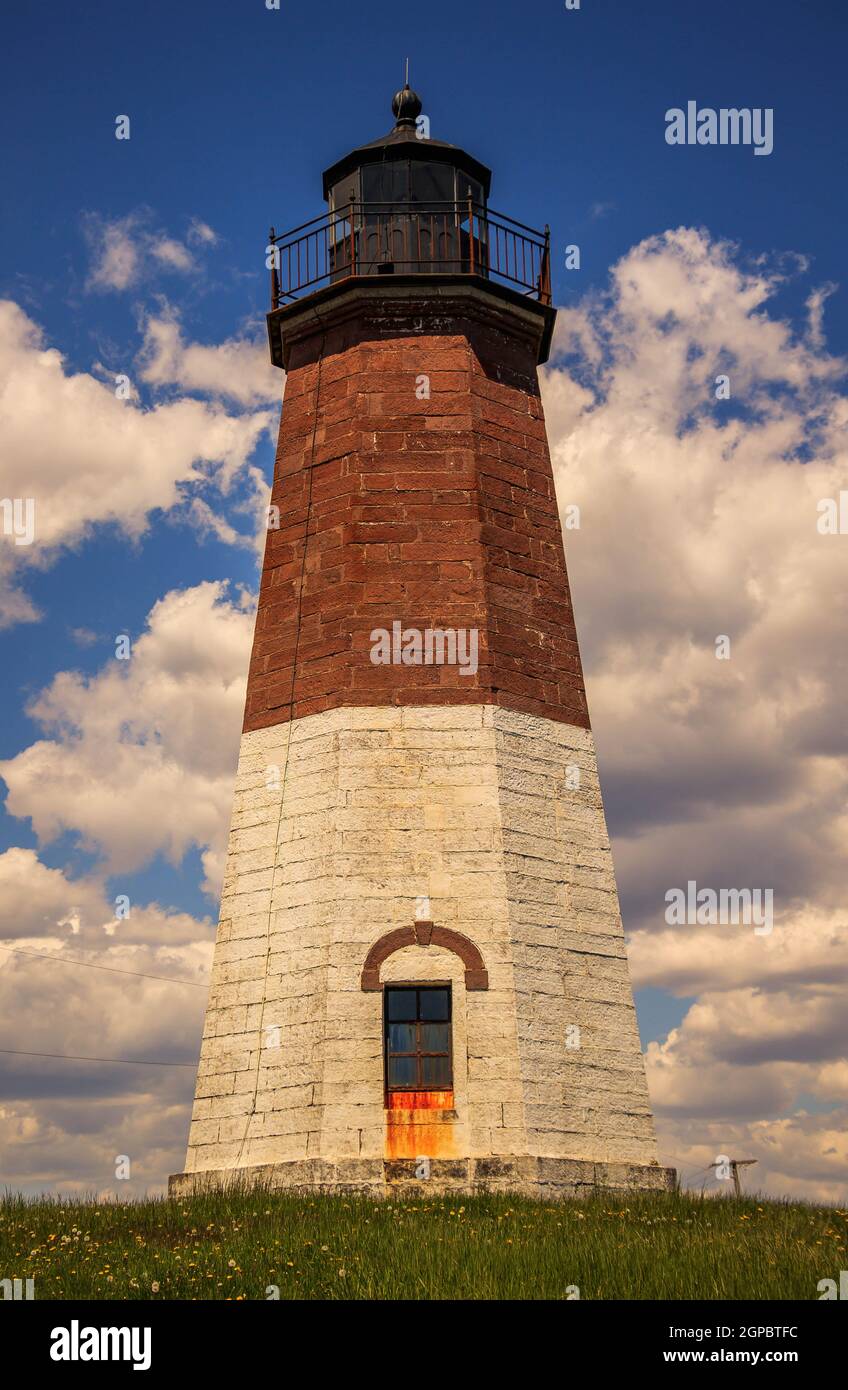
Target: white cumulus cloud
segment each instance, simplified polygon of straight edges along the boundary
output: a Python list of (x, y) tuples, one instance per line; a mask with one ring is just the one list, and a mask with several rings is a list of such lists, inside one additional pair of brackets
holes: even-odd
[[(21, 588), (21, 574), (28, 565), (50, 565), (62, 548), (81, 542), (96, 525), (112, 524), (134, 539), (145, 532), (152, 511), (183, 510), (190, 521), (193, 502), (225, 497), (237, 478), (244, 478), (253, 492), (267, 493), (263, 482), (249, 461), (256, 444), (272, 423), (273, 411), (232, 414), (219, 404), (184, 398), (160, 403), (147, 410), (115, 395), (115, 387), (83, 372), (69, 372), (60, 353), (46, 344), (42, 331), (14, 302), (0, 300), (0, 498), (33, 499), (34, 541), (20, 546), (12, 535), (0, 530), (0, 626), (37, 617), (34, 607)], [(195, 512), (202, 526), (209, 525), (208, 516)], [(245, 541), (234, 531), (224, 538)]]
[(29, 708), (46, 736), (0, 764), (0, 774), (8, 785), (7, 810), (14, 816), (30, 819), (41, 842), (49, 843), (67, 831), (77, 834), (85, 848), (99, 854), (110, 872), (136, 870), (159, 852), (178, 863), (190, 848), (200, 848), (210, 890), (216, 892), (222, 873), (253, 624), (252, 612), (227, 600), (221, 583), (205, 583), (188, 590), (170, 592), (152, 608), (146, 630), (133, 642), (131, 660), (112, 659), (93, 678), (61, 671)]
[(244, 338), (229, 339), (223, 343), (208, 345), (184, 341), (177, 313), (171, 308), (147, 319), (140, 361), (142, 381), (157, 387), (175, 386), (185, 391), (202, 393), (229, 399), (247, 407), (280, 402), (284, 375), (270, 363), (267, 341)]
[[(801, 256), (745, 264), (739, 249), (694, 229), (677, 229), (640, 243), (613, 268), (607, 289), (560, 313), (556, 346), (563, 358), (545, 373), (543, 388), (560, 504), (580, 506), (580, 526), (564, 534), (619, 882), (636, 982), (695, 1000), (679, 1027), (648, 1049), (648, 1074), (666, 1158), (687, 1166), (725, 1152), (760, 1159), (750, 1183), (799, 1194), (808, 1164), (808, 1195), (833, 1195), (848, 1179), (845, 1143), (833, 1144), (832, 1105), (846, 1101), (848, 1030), (841, 1005), (848, 966), (845, 863), (848, 846), (848, 749), (844, 713), (848, 697), (848, 537), (820, 534), (819, 503), (848, 486), (846, 363), (827, 352), (823, 312), (833, 285), (808, 291), (808, 320), (795, 330), (774, 307), (787, 280), (808, 270)], [(756, 936), (751, 926), (667, 927), (665, 893), (691, 880), (703, 888), (773, 889), (776, 925), (771, 936)], [(716, 639), (730, 638), (730, 660), (716, 660)], [(721, 376), (729, 378), (730, 400), (716, 394)]]

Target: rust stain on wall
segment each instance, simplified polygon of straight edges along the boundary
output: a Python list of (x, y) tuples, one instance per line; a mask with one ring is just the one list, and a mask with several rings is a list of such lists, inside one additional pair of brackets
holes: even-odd
[(427, 1157), (434, 1158), (455, 1156), (454, 1129), (454, 1096), (452, 1091), (416, 1091), (412, 1092), (390, 1092), (387, 1099), (385, 1157), (391, 1159)]

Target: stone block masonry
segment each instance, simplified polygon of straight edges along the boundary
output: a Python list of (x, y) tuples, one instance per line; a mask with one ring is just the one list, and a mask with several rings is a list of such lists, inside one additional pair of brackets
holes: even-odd
[[(582, 727), (492, 705), (339, 708), (243, 735), (224, 891), (185, 1174), (241, 1169), (257, 1178), (271, 1164), (276, 1185), (309, 1184), (319, 1165), (330, 1190), (389, 1191), (393, 1184), (415, 1182), (415, 1165), (389, 1159), (382, 1052), (382, 995), (362, 990), (361, 974), (368, 950), (385, 933), (414, 922), (417, 899), (428, 897), (431, 920), (472, 940), (484, 958), (489, 989), (466, 991), (464, 961), (441, 946), (405, 946), (382, 963), (381, 982), (451, 982), (453, 993), (454, 1106), (432, 1161), (450, 1165), (437, 1180), (469, 1191), (482, 1184), (563, 1193), (587, 1190), (602, 1172), (626, 1186), (644, 1169), (648, 1186), (667, 1182), (659, 1168), (590, 731)], [(579, 1165), (566, 1181), (564, 1161)]]
[[(432, 322), (433, 306), (406, 306), (409, 318), (418, 310), (425, 329), (380, 341), (391, 311), (382, 293), (351, 320), (330, 323), (322, 334), (314, 314), (291, 349), (271, 504), (279, 526), (268, 533), (244, 727), (250, 731), (342, 705), (497, 704), (587, 727), (587, 709), (534, 356), (529, 345), (497, 321), (480, 323), (461, 302)], [(406, 628), (479, 630), (479, 665), (473, 676), (455, 666), (375, 666), (370, 659), (370, 633), (400, 620)], [(428, 396), (415, 391), (424, 379)]]

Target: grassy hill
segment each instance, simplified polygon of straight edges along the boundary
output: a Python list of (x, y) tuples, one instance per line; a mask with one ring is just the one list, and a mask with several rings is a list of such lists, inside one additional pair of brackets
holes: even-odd
[(159, 1198), (126, 1205), (8, 1196), (0, 1202), (0, 1278), (35, 1278), (35, 1299), (266, 1299), (268, 1286), (278, 1286), (280, 1299), (565, 1299), (574, 1285), (582, 1299), (816, 1299), (818, 1280), (837, 1277), (846, 1263), (847, 1211), (764, 1199), (709, 1199), (677, 1194), (625, 1196), (601, 1193), (586, 1201), (554, 1205), (506, 1196), (377, 1202), (361, 1198), (296, 1197), (253, 1190), (179, 1201)]

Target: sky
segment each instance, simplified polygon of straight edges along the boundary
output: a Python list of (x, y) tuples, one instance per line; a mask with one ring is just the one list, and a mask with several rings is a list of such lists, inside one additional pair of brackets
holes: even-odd
[[(228, 824), (266, 499), (284, 377), (268, 364), (266, 229), (293, 227), (322, 211), (320, 172), (348, 150), (387, 131), (406, 57), (434, 137), (461, 145), (493, 169), (491, 206), (534, 227), (550, 224), (558, 331), (542, 384), (560, 505), (579, 504), (582, 524), (565, 539), (661, 1154), (697, 1187), (720, 1152), (758, 1157), (750, 1182), (774, 1193), (842, 1201), (848, 1189), (845, 860), (848, 535), (821, 534), (818, 505), (847, 487), (844, 60), (848, 13), (838, 0), (718, 0), (702, 7), (673, 0), (430, 6), (174, 3), (58, 5), (19, 4), (4, 20), (0, 276), (0, 498), (37, 498), (38, 539), (27, 547), (0, 533), (0, 940), (0, 1021), (0, 1048), (59, 1057), (0, 1054), (0, 1176), (17, 1189), (114, 1192), (157, 1190), (182, 1166)], [(665, 923), (665, 892), (691, 879), (700, 885), (773, 888), (775, 930)], [(775, 148), (668, 144), (665, 113), (688, 104), (772, 110)], [(158, 1067), (64, 1060), (89, 1057), (157, 1059)], [(132, 1182), (114, 1181), (119, 1154), (134, 1157)], [(119, 894), (133, 903), (127, 921), (113, 921)], [(116, 659), (118, 636), (131, 637), (132, 661)], [(716, 659), (716, 636), (730, 636), (730, 660)], [(580, 246), (580, 269), (565, 268), (568, 245)], [(116, 117), (127, 115), (131, 138), (115, 139)], [(718, 375), (729, 377), (730, 399), (715, 398)]]

